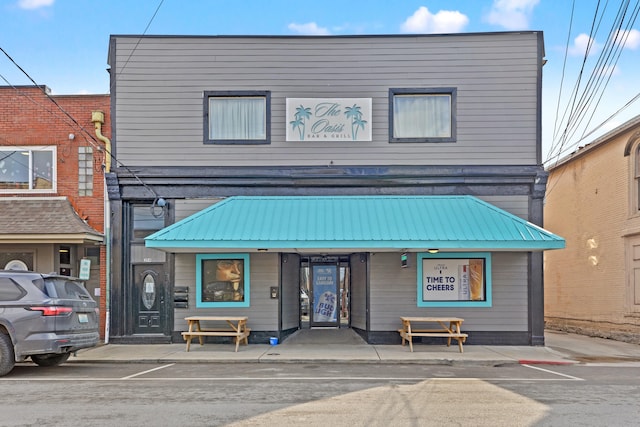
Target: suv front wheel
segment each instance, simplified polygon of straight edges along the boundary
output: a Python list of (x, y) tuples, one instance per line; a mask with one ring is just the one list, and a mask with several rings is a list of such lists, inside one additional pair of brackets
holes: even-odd
[(15, 359), (13, 345), (10, 336), (4, 333), (0, 332), (0, 376), (6, 375), (8, 373), (12, 370), (15, 364)]
[(64, 353), (60, 354), (52, 354), (30, 355), (33, 362), (40, 366), (46, 367), (51, 366), (56, 366), (67, 361), (70, 357), (70, 353)]

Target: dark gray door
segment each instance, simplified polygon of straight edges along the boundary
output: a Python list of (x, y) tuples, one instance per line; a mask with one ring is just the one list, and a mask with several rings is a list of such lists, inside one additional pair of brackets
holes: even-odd
[(166, 277), (163, 264), (145, 264), (143, 265), (134, 265), (134, 283), (132, 303), (133, 307), (134, 330), (134, 334), (165, 334), (168, 314), (167, 316)]

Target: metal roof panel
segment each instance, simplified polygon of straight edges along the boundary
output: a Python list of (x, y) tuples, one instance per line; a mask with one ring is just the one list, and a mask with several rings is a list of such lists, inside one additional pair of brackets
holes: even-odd
[(453, 249), (539, 250), (564, 248), (565, 242), (563, 238), (475, 197), (463, 196), (242, 196), (230, 197), (157, 232), (146, 238), (147, 246), (173, 251), (184, 251), (188, 249), (224, 248), (253, 249), (259, 248), (274, 249), (314, 248), (336, 249), (343, 248), (413, 249), (426, 248)]

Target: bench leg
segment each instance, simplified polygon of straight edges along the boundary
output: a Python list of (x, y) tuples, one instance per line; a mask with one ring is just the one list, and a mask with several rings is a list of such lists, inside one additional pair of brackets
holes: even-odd
[(186, 350), (188, 353), (190, 349), (190, 345), (192, 337), (190, 335), (189, 337), (185, 337), (186, 343)]

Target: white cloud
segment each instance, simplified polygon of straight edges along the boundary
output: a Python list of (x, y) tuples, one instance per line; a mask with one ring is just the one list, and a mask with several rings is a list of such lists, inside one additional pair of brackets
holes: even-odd
[(299, 34), (308, 35), (329, 35), (330, 31), (326, 28), (320, 27), (314, 22), (311, 22), (303, 24), (292, 23), (288, 25), (288, 29)]
[(584, 56), (589, 48), (588, 55), (590, 56), (596, 53), (600, 50), (600, 45), (594, 40), (585, 33), (582, 33), (574, 39), (574, 45), (569, 47), (568, 53), (572, 56)]
[(28, 10), (38, 9), (44, 7), (52, 6), (55, 1), (56, 0), (19, 0), (18, 2), (18, 6), (23, 9), (30, 9)]
[(540, 0), (494, 0), (491, 10), (484, 19), (491, 24), (501, 26), (509, 30), (518, 30), (527, 29), (529, 25), (529, 19), (534, 9)]
[(401, 26), (402, 33), (454, 33), (461, 32), (470, 21), (467, 16), (457, 11), (448, 11), (442, 10), (433, 15), (426, 7), (422, 6), (412, 14)]
[(640, 47), (640, 31), (633, 29), (629, 31), (618, 31), (616, 36), (616, 40), (620, 42), (624, 42), (624, 47), (629, 49), (634, 50)]

